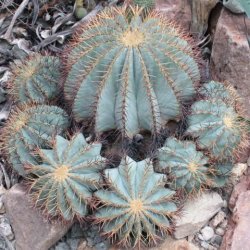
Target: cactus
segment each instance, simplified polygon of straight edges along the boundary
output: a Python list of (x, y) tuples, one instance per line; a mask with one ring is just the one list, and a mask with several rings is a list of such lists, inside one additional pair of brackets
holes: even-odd
[(143, 7), (147, 9), (153, 8), (155, 5), (155, 0), (133, 0), (133, 4), (139, 6), (139, 7)]
[(94, 194), (97, 199), (97, 203), (101, 203), (101, 207), (97, 211), (95, 215), (96, 222), (103, 224), (103, 230), (104, 234), (117, 240), (121, 245), (134, 246), (139, 245), (142, 243), (147, 245), (154, 241), (169, 231), (170, 227), (170, 222), (168, 217), (176, 210), (176, 205), (170, 200), (175, 192), (164, 187), (164, 174), (155, 173), (153, 169), (152, 163), (147, 160), (136, 162), (128, 157), (122, 159), (118, 168), (110, 169), (105, 169), (105, 175), (110, 189), (104, 190), (99, 190)]
[(48, 146), (51, 139), (55, 135), (64, 131), (69, 125), (68, 117), (66, 113), (60, 108), (55, 106), (39, 105), (23, 105), (18, 107), (17, 107), (12, 111), (7, 123), (3, 129), (2, 133), (1, 144), (1, 149), (4, 150), (4, 153), (9, 162), (17, 172), (21, 175), (25, 175), (23, 165), (27, 163), (35, 163), (36, 160), (32, 152), (36, 147), (41, 147)]
[(97, 143), (87, 144), (83, 135), (79, 133), (76, 135), (69, 141), (60, 136), (56, 136), (55, 142), (52, 149), (41, 149), (37, 151), (42, 161), (42, 164), (30, 164), (28, 173), (36, 176), (31, 180), (30, 193), (37, 206), (45, 210), (49, 217), (60, 217), (64, 220), (73, 220), (74, 217), (84, 217), (87, 213), (87, 204), (92, 196), (92, 192), (98, 188), (100, 184), (100, 170), (104, 167), (105, 159), (100, 156), (101, 144)]
[(158, 151), (159, 169), (160, 172), (164, 171), (168, 173), (171, 177), (171, 187), (176, 190), (177, 189), (184, 188), (187, 192), (198, 191), (205, 185), (209, 184), (209, 179), (208, 175), (209, 171), (208, 164), (209, 160), (203, 153), (196, 150), (196, 146), (194, 142), (190, 141), (180, 141), (174, 138), (168, 138), (163, 147)]
[(228, 84), (224, 84), (219, 82), (213, 81), (209, 81), (211, 82), (206, 83), (200, 88), (199, 92), (204, 98), (205, 99), (214, 99), (216, 100), (220, 99), (222, 100), (228, 104), (234, 106), (239, 102), (239, 97), (236, 90), (232, 86)]
[(13, 69), (13, 77), (10, 84), (11, 86), (11, 94), (14, 100), (19, 103), (25, 103), (29, 102), (44, 103), (53, 99), (58, 96), (59, 92), (58, 85), (60, 75), (59, 68), (60, 64), (58, 58), (53, 56), (44, 56), (39, 54), (35, 54), (29, 58), (23, 63), (20, 65), (16, 65)]
[[(173, 24), (167, 21), (157, 13), (153, 12), (144, 19), (140, 15), (140, 9), (130, 7), (128, 8), (110, 8), (104, 11), (90, 23), (79, 28), (74, 40), (65, 53), (64, 62), (64, 91), (65, 97), (71, 105), (74, 117), (78, 122), (87, 120), (91, 120), (96, 133), (118, 128), (123, 136), (131, 138), (141, 130), (149, 130), (154, 135), (158, 135), (168, 120), (179, 120), (182, 116), (182, 104), (191, 101), (195, 94), (195, 84), (200, 79), (199, 70), (190, 43)], [(128, 19), (127, 14), (133, 12), (133, 16)]]
[(210, 99), (197, 101), (192, 105), (192, 109), (191, 113), (188, 117), (188, 127), (186, 133), (191, 136), (197, 138), (197, 143), (200, 148), (210, 150), (211, 156), (217, 159), (231, 159), (237, 151), (244, 140), (245, 132), (244, 123), (240, 119), (234, 108), (220, 99), (214, 99)]

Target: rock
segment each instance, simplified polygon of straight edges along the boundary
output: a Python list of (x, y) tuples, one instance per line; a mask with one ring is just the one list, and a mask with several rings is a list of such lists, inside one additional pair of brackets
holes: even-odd
[(191, 16), (192, 18), (191, 11), (191, 5), (190, 5), (188, 0), (156, 0), (156, 10), (162, 12), (168, 19), (172, 21), (173, 20), (177, 21), (182, 27), (188, 31), (190, 30), (191, 22)]
[(3, 199), (6, 210), (7, 216), (11, 223), (14, 233), (16, 241), (16, 250), (47, 250), (59, 240), (68, 230), (71, 225), (70, 223), (66, 224), (62, 224), (50, 223), (45, 219), (42, 216), (38, 211), (33, 208), (31, 208), (31, 204), (29, 203), (27, 195), (25, 194), (25, 190), (24, 186), (20, 184), (15, 184), (9, 191), (5, 193)]
[(224, 229), (226, 228), (228, 223), (227, 219), (226, 219), (221, 223), (220, 227)]
[(216, 227), (223, 221), (226, 216), (226, 215), (223, 211), (219, 211), (216, 215), (212, 220), (210, 224), (211, 224), (212, 227)]
[(233, 211), (234, 208), (237, 201), (239, 195), (250, 189), (250, 174), (246, 175), (241, 178), (239, 183), (234, 187), (233, 191), (229, 200), (229, 202), (228, 206), (231, 211)]
[(216, 245), (219, 246), (220, 246), (222, 241), (222, 237), (220, 235), (216, 235), (211, 239), (211, 243)]
[(76, 239), (70, 238), (71, 239), (67, 239), (67, 244), (69, 245), (69, 249), (71, 250), (72, 249), (77, 249), (78, 245), (80, 241), (80, 239)]
[(237, 177), (241, 177), (245, 171), (246, 171), (248, 166), (247, 165), (247, 164), (242, 163), (239, 163), (235, 164), (233, 168), (231, 173)]
[(209, 244), (207, 242), (203, 241), (201, 243), (201, 247), (203, 247), (205, 249), (209, 249)]
[(202, 233), (203, 238), (205, 241), (209, 241), (214, 235), (214, 231), (212, 227), (207, 226), (205, 227), (201, 230), (201, 235)]
[(221, 250), (249, 250), (250, 242), (249, 232), (250, 218), (250, 190), (247, 191), (242, 193), (239, 196), (233, 211), (233, 215), (227, 231), (224, 236), (221, 248)]
[(217, 229), (216, 227), (215, 233), (220, 236), (223, 236), (225, 232), (226, 231), (222, 228), (218, 227)]
[(71, 249), (67, 243), (63, 242), (59, 242), (55, 247), (55, 250), (71, 250)]
[(175, 218), (176, 225), (174, 235), (178, 239), (183, 238), (189, 235), (195, 234), (197, 232), (220, 210), (223, 205), (223, 201), (219, 194), (214, 192), (212, 193), (204, 193), (197, 197), (193, 199), (186, 202), (180, 212), (180, 216)]
[(250, 156), (247, 161), (247, 164), (250, 168)]
[(14, 239), (14, 235), (13, 233), (10, 225), (8, 219), (4, 218), (6, 217), (1, 217), (0, 220), (0, 234), (4, 236), (5, 238), (6, 236), (8, 240), (12, 240)]
[(250, 19), (245, 18), (244, 14), (236, 15), (225, 9), (223, 9), (219, 18), (216, 29), (212, 48), (211, 61), (211, 71), (212, 79), (222, 81), (227, 81), (231, 83), (235, 87), (242, 98), (246, 109), (246, 115), (249, 119), (250, 115), (250, 109), (247, 108), (250, 106), (250, 87), (249, 83), (250, 75), (250, 50), (246, 34), (246, 30), (244, 18), (249, 31), (250, 25)]

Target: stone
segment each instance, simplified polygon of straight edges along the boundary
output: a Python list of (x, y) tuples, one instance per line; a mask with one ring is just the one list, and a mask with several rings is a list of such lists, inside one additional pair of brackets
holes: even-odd
[(231, 172), (234, 176), (239, 177), (241, 177), (242, 176), (245, 171), (246, 173), (247, 168), (248, 168), (247, 164), (243, 163), (238, 163), (236, 164), (235, 164)]
[(8, 240), (12, 240), (14, 239), (14, 235), (11, 227), (9, 223), (8, 219), (4, 218), (6, 217), (1, 217), (0, 220), (0, 234), (4, 236), (5, 238), (6, 236)]
[(85, 239), (81, 239), (78, 244), (77, 249), (78, 250), (87, 250), (87, 241)]
[(80, 241), (80, 239), (69, 238), (71, 239), (67, 239), (67, 243), (69, 247), (70, 250), (73, 249), (77, 249), (77, 247)]
[(2, 200), (2, 196), (0, 196), (0, 214), (4, 214), (5, 212), (5, 208)]
[(219, 211), (216, 215), (211, 221), (211, 223), (210, 223), (212, 227), (217, 227), (221, 222), (222, 224), (222, 222), (226, 216), (225, 212), (221, 211)]
[(250, 168), (250, 156), (247, 161), (247, 164)]
[(246, 109), (246, 117), (250, 118), (250, 109), (248, 108), (250, 105), (250, 87), (249, 83), (250, 75), (250, 51), (249, 44), (247, 39), (245, 23), (250, 30), (250, 19), (246, 18), (244, 14), (235, 15), (229, 11), (224, 8), (221, 12), (216, 28), (212, 49), (211, 60), (211, 73), (212, 79), (220, 81), (226, 81), (231, 83), (237, 90), (239, 94), (243, 101), (244, 105)]
[(229, 202), (228, 206), (231, 211), (233, 211), (234, 208), (240, 194), (245, 192), (246, 191), (250, 189), (250, 174), (249, 174), (245, 176), (242, 176), (238, 184), (234, 187), (233, 191), (229, 200)]
[(184, 205), (180, 212), (180, 215), (175, 217), (175, 228), (174, 237), (178, 239), (194, 234), (200, 230), (221, 208), (223, 205), (223, 201), (221, 197), (218, 193), (213, 192), (209, 193), (203, 193), (195, 198), (188, 200)]
[(202, 241), (201, 243), (201, 247), (203, 247), (205, 249), (209, 249), (209, 245), (206, 241)]
[(233, 211), (233, 215), (230, 222), (228, 226), (228, 228), (223, 238), (222, 247), (221, 245), (221, 250), (237, 250), (241, 249), (244, 250), (248, 250), (250, 245), (249, 229), (250, 221), (250, 190), (247, 190), (239, 195)]
[(191, 22), (191, 16), (192, 18), (191, 11), (191, 5), (190, 5), (188, 0), (156, 0), (156, 10), (164, 14), (171, 21), (175, 20), (174, 21), (181, 25), (184, 29), (188, 31), (190, 30)]
[(216, 227), (215, 233), (220, 236), (223, 236), (225, 234), (225, 230), (223, 228), (219, 227), (217, 229)]
[(16, 184), (9, 190), (5, 194), (3, 198), (4, 203), (6, 210), (6, 214), (9, 219), (13, 229), (16, 241), (16, 250), (47, 250), (57, 242), (68, 230), (72, 223), (66, 223), (62, 224), (56, 223), (50, 223), (35, 209), (31, 205), (25, 192), (25, 187), (20, 184)]
[(209, 241), (214, 235), (214, 231), (212, 227), (207, 226), (205, 227), (201, 230), (201, 235), (202, 233), (203, 238), (205, 241)]
[(71, 250), (71, 249), (67, 243), (65, 242), (60, 242), (55, 246), (55, 250)]
[(228, 223), (227, 219), (226, 219), (221, 223), (220, 227), (224, 229), (226, 228)]
[(222, 237), (220, 235), (216, 235), (211, 239), (211, 243), (216, 245), (219, 246), (220, 246), (222, 241)]

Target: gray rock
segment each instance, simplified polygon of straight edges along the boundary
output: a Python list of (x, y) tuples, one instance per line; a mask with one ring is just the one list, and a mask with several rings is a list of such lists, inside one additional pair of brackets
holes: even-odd
[(25, 188), (20, 184), (16, 184), (4, 195), (3, 199), (6, 210), (7, 216), (9, 219), (13, 229), (16, 241), (16, 249), (21, 250), (47, 250), (59, 240), (68, 230), (72, 223), (64, 224), (50, 223), (45, 219), (42, 216), (37, 210), (32, 207), (25, 192)]
[(209, 241), (214, 235), (214, 231), (212, 227), (207, 226), (205, 227), (201, 230), (201, 235), (202, 233), (203, 238), (205, 241)]
[(226, 228), (228, 223), (227, 219), (226, 219), (221, 223), (220, 227), (224, 229)]
[(4, 214), (5, 213), (5, 209), (2, 199), (1, 195), (0, 198), (0, 214)]
[(70, 238), (71, 239), (67, 239), (67, 244), (69, 245), (70, 249), (70, 250), (74, 250), (77, 249), (78, 245), (80, 241), (80, 239), (76, 239)]
[(174, 234), (175, 238), (179, 239), (196, 233), (220, 210), (223, 205), (223, 201), (218, 193), (212, 192), (214, 193), (204, 193), (197, 197), (191, 200), (188, 200), (184, 205), (180, 213), (180, 217), (175, 217), (175, 221), (176, 225)]
[(203, 241), (201, 243), (201, 247), (203, 247), (205, 249), (209, 249), (209, 244), (207, 242)]
[(216, 235), (212, 238), (211, 243), (216, 245), (219, 246), (221, 245), (222, 241), (222, 237), (218, 235)]
[(212, 218), (211, 225), (213, 227), (217, 227), (221, 222), (222, 224), (222, 222), (226, 216), (226, 215), (223, 211), (219, 211), (213, 219)]
[(7, 238), (8, 240), (12, 240), (14, 239), (14, 235), (11, 227), (7, 218), (3, 217), (1, 217), (0, 220), (0, 234)]
[(217, 229), (216, 227), (215, 233), (220, 236), (223, 236), (225, 232), (226, 231), (222, 228), (218, 227)]
[(55, 250), (71, 250), (71, 249), (67, 243), (63, 242), (59, 242), (55, 247)]

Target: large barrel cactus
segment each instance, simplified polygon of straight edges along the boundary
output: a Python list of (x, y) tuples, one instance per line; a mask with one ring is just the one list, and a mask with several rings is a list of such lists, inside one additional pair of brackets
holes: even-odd
[[(191, 45), (177, 28), (158, 14), (153, 12), (144, 19), (140, 15), (140, 10), (131, 8), (111, 8), (103, 12), (89, 24), (81, 27), (78, 31), (64, 58), (64, 69), (65, 75), (64, 88), (65, 98), (70, 102), (74, 118), (78, 121), (91, 120), (97, 133), (113, 129), (119, 129), (124, 136), (131, 137), (143, 129), (151, 131), (156, 136), (169, 120), (179, 120), (182, 116), (182, 105), (191, 100), (195, 94), (195, 85), (200, 78), (199, 71)], [(133, 12), (133, 17), (127, 14)]]
[(102, 207), (97, 212), (94, 217), (97, 222), (103, 224), (103, 231), (107, 236), (112, 237), (119, 241), (121, 245), (131, 246), (140, 245), (140, 243), (147, 245), (155, 241), (159, 238), (168, 233), (170, 229), (170, 223), (169, 216), (178, 209), (171, 199), (175, 192), (164, 187), (165, 183), (163, 174), (158, 174), (154, 172), (152, 163), (148, 160), (137, 162), (128, 157), (124, 157), (118, 168), (105, 170), (105, 175), (109, 186), (109, 190), (99, 190), (94, 194), (97, 199), (97, 203), (101, 203)]
[(56, 137), (55, 142), (52, 149), (42, 150), (37, 151), (42, 161), (42, 164), (29, 164), (29, 173), (35, 176), (31, 181), (30, 193), (37, 206), (42, 208), (51, 217), (61, 217), (65, 220), (72, 220), (75, 216), (80, 218), (87, 214), (87, 203), (91, 200), (92, 192), (100, 186), (100, 171), (105, 165), (105, 159), (100, 156), (101, 144), (97, 143), (87, 144), (85, 139), (82, 134), (78, 134), (69, 141), (60, 136)]
[(59, 67), (60, 65), (58, 57), (36, 54), (25, 60), (25, 62), (19, 65), (16, 65), (13, 69), (13, 76), (10, 84), (11, 86), (11, 93), (15, 101), (19, 103), (33, 102), (40, 103), (44, 103), (53, 99), (58, 96), (59, 92), (59, 82), (60, 74)]
[(2, 136), (1, 141), (1, 149), (7, 157), (8, 161), (19, 174), (25, 175), (24, 165), (30, 163), (35, 163), (36, 159), (32, 153), (37, 147), (42, 147), (49, 146), (52, 137), (64, 131), (69, 125), (67, 113), (57, 106), (39, 105), (23, 105), (18, 107), (13, 110), (7, 123), (1, 133)]

